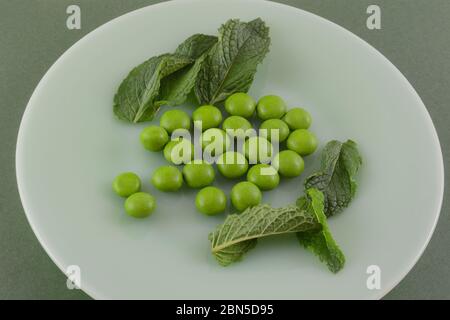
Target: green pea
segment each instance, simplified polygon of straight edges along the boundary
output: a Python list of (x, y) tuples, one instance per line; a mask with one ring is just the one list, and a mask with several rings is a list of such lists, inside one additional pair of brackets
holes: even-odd
[(160, 121), (160, 126), (162, 127), (170, 134), (177, 129), (183, 129), (190, 130), (191, 123), (189, 115), (185, 111), (175, 109), (167, 111), (161, 116)]
[(287, 148), (298, 153), (298, 154), (302, 156), (306, 156), (312, 154), (316, 150), (318, 145), (318, 141), (314, 134), (309, 131), (305, 129), (297, 129), (290, 134), (287, 140)]
[(298, 176), (303, 172), (304, 168), (304, 162), (301, 156), (295, 152), (291, 150), (284, 150), (279, 153), (275, 156), (272, 164), (278, 171), (282, 176), (287, 177), (294, 177)]
[(220, 156), (217, 161), (217, 166), (219, 171), (224, 177), (229, 178), (237, 178), (243, 176), (247, 172), (248, 168), (248, 164), (247, 160), (244, 155), (240, 153), (232, 151), (228, 151)]
[[(267, 139), (270, 141), (275, 141), (282, 142), (288, 138), (290, 131), (288, 125), (283, 121), (279, 119), (267, 119), (269, 120), (266, 120), (261, 124), (260, 129), (268, 130), (267, 131)], [(277, 130), (274, 132), (278, 132), (278, 139), (275, 139), (275, 137), (272, 137), (272, 130)]]
[(202, 189), (197, 193), (195, 201), (196, 206), (198, 210), (202, 213), (206, 215), (215, 215), (224, 211), (226, 207), (226, 203), (227, 201), (225, 193), (220, 189), (212, 186), (209, 186)]
[(271, 166), (267, 164), (258, 164), (252, 167), (251, 167), (247, 174), (247, 180), (253, 183), (257, 186), (264, 191), (273, 189), (277, 187), (279, 183), (280, 179), (278, 174), (276, 170)]
[(114, 180), (112, 185), (113, 189), (119, 196), (123, 197), (127, 197), (139, 191), (141, 187), (141, 182), (139, 177), (135, 174), (131, 172), (126, 172), (117, 176)]
[(245, 117), (243, 118), (248, 118), (252, 116), (255, 110), (256, 104), (253, 98), (249, 95), (241, 92), (242, 93), (237, 93), (233, 94), (226, 99), (225, 104), (225, 108), (227, 112), (231, 115)]
[(215, 177), (215, 173), (212, 165), (207, 163), (203, 161), (192, 161), (185, 165), (182, 171), (184, 179), (188, 186), (192, 188), (199, 188), (204, 187), (209, 185), (213, 182)]
[(266, 163), (270, 161), (272, 155), (273, 149), (272, 145), (266, 138), (259, 136), (254, 136), (246, 140), (243, 146), (243, 152), (248, 160), (250, 164), (261, 163)]
[(222, 128), (232, 137), (236, 137), (241, 138), (245, 137), (245, 132), (250, 129), (254, 128), (253, 127), (249, 121), (243, 117), (239, 116), (230, 116), (224, 120), (222, 124)]
[(248, 181), (244, 181), (238, 183), (234, 185), (231, 191), (231, 201), (233, 205), (237, 210), (242, 211), (250, 207), (260, 204), (262, 199), (262, 194), (258, 187), (254, 184)]
[(268, 95), (263, 97), (258, 101), (257, 108), (257, 112), (258, 116), (261, 120), (274, 119), (280, 119), (285, 113), (287, 108), (285, 103), (281, 97), (273, 95)]
[(163, 153), (166, 160), (176, 165), (183, 164), (190, 162), (194, 157), (195, 153), (194, 146), (189, 140), (181, 138), (177, 140), (173, 140), (167, 143), (164, 149)]
[(308, 129), (312, 123), (312, 119), (310, 114), (305, 110), (301, 108), (293, 108), (288, 111), (283, 118), (284, 122), (289, 126), (290, 130), (304, 129)]
[(152, 151), (161, 151), (167, 143), (169, 141), (169, 137), (167, 131), (163, 128), (159, 126), (149, 126), (142, 130), (140, 136), (140, 140), (145, 149)]
[(212, 156), (220, 155), (225, 152), (230, 148), (231, 142), (230, 138), (223, 129), (216, 128), (211, 128), (202, 133), (201, 138), (202, 148), (205, 154)]
[(216, 107), (211, 105), (205, 105), (196, 109), (193, 113), (192, 118), (193, 116), (194, 125), (201, 123), (202, 131), (204, 131), (210, 128), (214, 128), (219, 126), (222, 121), (222, 114), (220, 110)]
[(151, 179), (152, 184), (159, 190), (167, 192), (176, 191), (181, 188), (183, 182), (183, 178), (181, 172), (176, 167), (172, 166), (162, 166), (157, 169), (154, 172)]
[(125, 211), (129, 215), (136, 218), (144, 218), (148, 216), (153, 212), (156, 207), (156, 202), (155, 198), (151, 195), (147, 193), (143, 192), (135, 193), (127, 198), (124, 204)]

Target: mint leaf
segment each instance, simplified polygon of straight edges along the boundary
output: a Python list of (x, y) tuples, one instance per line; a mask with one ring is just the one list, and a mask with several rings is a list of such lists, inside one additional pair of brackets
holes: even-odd
[(347, 207), (354, 196), (357, 188), (355, 177), (362, 163), (361, 157), (358, 151), (356, 143), (350, 140), (344, 143), (334, 140), (326, 144), (321, 156), (321, 167), (319, 171), (313, 174), (306, 179), (304, 184), (306, 189), (312, 188), (316, 188), (322, 192), (325, 196), (324, 205), (325, 214), (328, 217), (340, 212), (343, 208)]
[(187, 39), (176, 49), (175, 54), (191, 59), (192, 59), (192, 63), (185, 67), (169, 75), (161, 80), (160, 92), (155, 105), (165, 105), (174, 106), (183, 104), (194, 87), (198, 73), (202, 65), (206, 55), (214, 44), (217, 42), (217, 38), (218, 37), (200, 34), (196, 34)]
[(208, 54), (198, 74), (195, 90), (197, 98), (201, 104), (214, 104), (224, 100), (230, 95), (236, 92), (247, 92), (253, 80), (257, 69), (257, 65), (261, 62), (269, 50), (270, 40), (269, 33), (269, 29), (262, 20), (259, 18), (247, 23), (234, 19), (227, 21), (219, 30), (219, 38), (217, 43)]
[(200, 34), (193, 35), (180, 44), (174, 54), (165, 54), (151, 58), (133, 69), (122, 82), (115, 96), (113, 109), (116, 116), (120, 119), (135, 123), (145, 121), (152, 120), (161, 105), (173, 106), (183, 104), (195, 87), (196, 98), (201, 102), (206, 101), (203, 97), (209, 96), (208, 102), (213, 103), (223, 100), (229, 95), (237, 91), (247, 91), (253, 80), (257, 65), (261, 62), (268, 50), (270, 39), (268, 35), (268, 29), (260, 18), (247, 23), (242, 23), (237, 20), (231, 20), (221, 27), (219, 37)]
[(145, 121), (151, 120), (160, 106), (154, 104), (154, 100), (158, 94), (160, 86), (161, 79), (182, 68), (192, 62), (192, 60), (182, 56), (167, 54), (163, 55), (157, 56), (151, 58), (133, 69), (122, 82), (114, 98), (114, 103), (113, 110), (116, 116), (120, 119), (135, 123)]
[(195, 34), (188, 38), (180, 44), (177, 48), (175, 52), (176, 55), (184, 56), (194, 60), (197, 59), (210, 49), (210, 48), (216, 44), (218, 40), (216, 36), (207, 35), (203, 34)]
[(255, 247), (258, 238), (279, 234), (292, 233), (316, 229), (320, 227), (315, 218), (309, 211), (301, 210), (297, 205), (292, 205), (276, 209), (266, 204), (249, 208), (240, 214), (233, 214), (228, 216), (223, 224), (219, 225), (214, 232), (209, 235), (209, 239), (211, 242), (211, 250), (216, 259), (221, 265), (226, 266), (241, 259), (244, 254)]
[(344, 267), (345, 261), (345, 256), (336, 243), (332, 236), (327, 223), (327, 219), (324, 212), (324, 196), (322, 192), (314, 188), (306, 190), (306, 195), (297, 200), (297, 204), (300, 209), (314, 214), (317, 220), (321, 225), (322, 229), (319, 231), (306, 231), (297, 233), (297, 238), (302, 245), (319, 257), (322, 262), (326, 263), (330, 271), (336, 273)]
[(333, 238), (327, 224), (327, 217), (334, 215), (349, 205), (355, 194), (357, 187), (355, 177), (362, 163), (361, 157), (357, 149), (356, 143), (350, 140), (343, 143), (335, 140), (328, 142), (321, 154), (321, 169), (306, 179), (305, 184), (306, 195), (297, 200), (297, 204), (301, 210), (309, 211), (315, 215), (322, 228), (320, 232), (308, 231), (297, 234), (298, 239), (303, 246), (318, 256), (321, 261), (325, 262), (330, 270), (335, 274), (344, 267), (345, 261), (345, 257)]

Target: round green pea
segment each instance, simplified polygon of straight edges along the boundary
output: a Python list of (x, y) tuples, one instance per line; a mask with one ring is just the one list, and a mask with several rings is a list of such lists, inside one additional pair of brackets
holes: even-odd
[(201, 188), (209, 185), (213, 182), (215, 177), (215, 173), (212, 165), (203, 161), (192, 161), (185, 165), (182, 171), (184, 179), (188, 186), (192, 188)]
[(254, 136), (246, 140), (243, 146), (243, 152), (248, 160), (250, 164), (261, 163), (266, 163), (270, 161), (272, 155), (273, 149), (272, 145), (266, 138), (259, 136)]
[(191, 123), (189, 115), (185, 112), (181, 110), (173, 109), (175, 110), (168, 110), (161, 116), (160, 121), (160, 126), (162, 127), (170, 134), (177, 129), (183, 129), (190, 130)]
[(229, 178), (237, 178), (243, 176), (247, 172), (248, 168), (248, 164), (247, 160), (243, 154), (233, 151), (229, 151), (221, 155), (220, 155), (217, 161), (217, 166), (219, 171), (224, 177)]
[(219, 155), (225, 152), (229, 149), (231, 142), (230, 138), (223, 129), (216, 128), (211, 128), (203, 132), (201, 136), (201, 140), (202, 148), (207, 155), (214, 156)]
[(242, 138), (246, 136), (245, 135), (246, 130), (252, 129), (253, 127), (249, 121), (243, 117), (239, 116), (230, 116), (224, 120), (222, 124), (222, 128), (232, 137)]
[(140, 136), (140, 140), (145, 149), (152, 151), (161, 151), (169, 140), (169, 136), (166, 130), (159, 126), (149, 126), (142, 130)]
[(267, 164), (258, 164), (252, 167), (251, 167), (247, 174), (247, 180), (253, 183), (260, 188), (260, 190), (266, 191), (267, 190), (271, 190), (277, 187), (279, 183), (280, 178), (275, 168)]
[(155, 198), (151, 195), (147, 193), (143, 192), (135, 193), (127, 198), (124, 204), (125, 211), (129, 215), (136, 218), (144, 218), (148, 216), (153, 212), (156, 207), (156, 202)]
[(287, 148), (298, 153), (298, 154), (302, 156), (306, 156), (312, 154), (316, 150), (318, 145), (318, 141), (315, 135), (309, 131), (305, 129), (297, 129), (290, 134), (287, 140)]
[(257, 112), (258, 116), (261, 120), (274, 119), (280, 119), (286, 112), (287, 107), (284, 101), (281, 97), (274, 95), (268, 95), (263, 97), (258, 101), (257, 108)]
[(242, 211), (250, 207), (260, 204), (262, 199), (262, 193), (256, 185), (251, 182), (244, 181), (238, 183), (234, 185), (231, 191), (231, 201), (233, 205), (237, 210)]
[(210, 128), (214, 128), (219, 126), (222, 121), (222, 113), (217, 107), (210, 105), (199, 106), (193, 113), (192, 116), (195, 126), (198, 126), (200, 121), (201, 125), (202, 131), (204, 131)]
[(119, 196), (123, 197), (127, 197), (139, 191), (141, 187), (141, 183), (140, 178), (134, 173), (130, 172), (126, 172), (117, 176), (114, 180), (112, 185), (113, 189)]
[(304, 162), (301, 156), (295, 152), (291, 150), (283, 150), (275, 156), (272, 164), (278, 171), (282, 176), (287, 177), (294, 177), (299, 176), (303, 172), (304, 168)]
[(304, 129), (308, 129), (312, 123), (312, 119), (310, 114), (304, 109), (300, 108), (293, 108), (288, 111), (283, 118), (284, 122), (288, 125), (290, 130)]
[[(269, 119), (267, 120), (266, 120), (261, 124), (260, 129), (268, 130), (267, 131), (267, 139), (270, 141), (275, 141), (282, 142), (288, 138), (290, 131), (288, 125), (283, 121), (279, 119)], [(274, 132), (278, 132), (278, 139), (275, 139), (275, 135), (273, 138), (272, 136), (273, 130), (277, 130)], [(261, 130), (260, 133), (261, 135)]]
[(164, 149), (163, 153), (166, 160), (174, 164), (184, 164), (190, 162), (194, 157), (195, 152), (193, 144), (189, 140), (181, 138), (177, 140), (173, 140), (167, 143)]
[(172, 166), (162, 166), (157, 169), (154, 172), (151, 179), (152, 184), (159, 190), (167, 192), (176, 191), (182, 187), (183, 181), (183, 177), (181, 172), (176, 167)]
[(256, 103), (252, 97), (246, 93), (241, 92), (233, 94), (226, 99), (225, 104), (225, 108), (227, 112), (231, 115), (236, 116), (240, 116), (246, 118), (251, 117), (255, 111)]
[(209, 186), (202, 189), (197, 193), (195, 201), (196, 206), (198, 210), (202, 213), (206, 215), (215, 215), (224, 211), (226, 207), (226, 203), (227, 201), (225, 193), (220, 189), (212, 186)]

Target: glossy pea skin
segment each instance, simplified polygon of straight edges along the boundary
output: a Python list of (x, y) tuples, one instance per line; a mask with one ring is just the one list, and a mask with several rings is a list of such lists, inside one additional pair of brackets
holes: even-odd
[(250, 164), (261, 163), (266, 163), (270, 161), (273, 150), (272, 144), (265, 138), (261, 136), (254, 136), (247, 139), (243, 145), (243, 152), (248, 160)]
[(206, 215), (215, 215), (220, 213), (224, 211), (226, 207), (226, 203), (227, 201), (225, 193), (220, 189), (212, 186), (209, 186), (202, 189), (197, 193), (195, 201), (196, 206), (198, 210), (202, 213)]
[(161, 191), (167, 192), (171, 192), (176, 191), (180, 189), (183, 183), (183, 178), (182, 174), (177, 167), (171, 166), (162, 166), (155, 170), (152, 176), (151, 181), (154, 187)]
[(255, 110), (256, 103), (252, 97), (246, 93), (235, 93), (228, 97), (225, 102), (225, 108), (227, 112), (231, 115), (236, 116), (240, 116), (246, 118), (250, 118), (253, 114)]
[(271, 166), (267, 164), (258, 164), (252, 167), (251, 167), (247, 174), (247, 180), (255, 184), (259, 189), (264, 191), (271, 190), (275, 188), (279, 185), (280, 178), (278, 174), (275, 169)]
[(178, 140), (173, 140), (167, 143), (164, 149), (163, 153), (166, 160), (174, 164), (184, 164), (190, 162), (194, 157), (194, 146), (189, 140), (183, 139), (176, 139)]
[(194, 111), (192, 117), (195, 125), (197, 126), (200, 121), (202, 130), (204, 131), (210, 128), (214, 128), (219, 126), (222, 121), (222, 114), (220, 110), (216, 107), (211, 105), (205, 105), (201, 106)]
[(262, 194), (258, 187), (254, 184), (248, 181), (244, 181), (238, 183), (234, 185), (231, 191), (231, 201), (234, 207), (239, 211), (243, 211), (249, 207), (251, 207), (260, 204), (262, 199)]
[(247, 130), (254, 128), (253, 127), (249, 121), (243, 117), (239, 116), (230, 116), (223, 121), (222, 126), (223, 130), (225, 130), (228, 135), (232, 137), (236, 137), (241, 138), (245, 136), (246, 129)]
[(305, 109), (301, 108), (293, 108), (288, 111), (283, 118), (284, 121), (288, 126), (290, 130), (304, 129), (308, 129), (310, 126), (312, 122), (312, 120), (311, 116)]
[(217, 167), (219, 171), (224, 177), (232, 179), (237, 178), (243, 176), (247, 172), (248, 168), (248, 164), (247, 160), (244, 155), (240, 153), (232, 151), (228, 151), (220, 156), (217, 161)]
[(129, 215), (136, 218), (144, 218), (148, 216), (153, 212), (156, 207), (156, 202), (155, 198), (151, 195), (147, 193), (143, 192), (135, 193), (127, 198), (124, 204), (125, 211)]
[(182, 171), (184, 180), (189, 187), (194, 188), (201, 188), (209, 185), (213, 182), (215, 177), (215, 173), (212, 165), (203, 161), (192, 161), (185, 165)]
[(206, 154), (213, 156), (219, 155), (227, 151), (230, 146), (231, 142), (230, 138), (223, 129), (216, 128), (211, 128), (203, 132), (201, 136), (201, 140), (202, 148)]
[(262, 120), (274, 119), (278, 119), (282, 118), (285, 113), (287, 108), (285, 102), (281, 97), (274, 95), (268, 95), (261, 98), (258, 102), (257, 107), (257, 111), (258, 117)]
[(168, 110), (161, 116), (160, 121), (160, 126), (166, 130), (170, 134), (177, 129), (183, 129), (190, 130), (191, 123), (189, 115), (185, 112), (181, 110)]
[(275, 156), (272, 164), (278, 171), (280, 175), (290, 178), (299, 176), (304, 170), (304, 162), (301, 156), (297, 153), (291, 150), (283, 150)]
[(298, 153), (298, 154), (302, 156), (306, 156), (312, 154), (316, 150), (318, 145), (318, 141), (314, 134), (309, 131), (305, 129), (297, 129), (290, 134), (287, 140), (287, 148)]
[[(290, 131), (288, 125), (283, 121), (279, 119), (270, 119), (266, 120), (261, 124), (260, 129), (267, 130), (267, 139), (270, 141), (275, 141), (282, 142), (287, 139), (288, 135), (289, 137)], [(278, 139), (275, 139), (275, 137), (272, 137), (272, 130), (277, 130), (278, 134)]]
[(130, 172), (122, 173), (115, 178), (112, 185), (113, 189), (119, 196), (123, 197), (127, 197), (131, 195), (140, 191), (141, 185), (141, 181), (139, 177), (134, 173)]
[(166, 130), (159, 126), (151, 126), (144, 128), (141, 132), (140, 136), (140, 140), (145, 149), (152, 151), (161, 151), (169, 140), (169, 136)]

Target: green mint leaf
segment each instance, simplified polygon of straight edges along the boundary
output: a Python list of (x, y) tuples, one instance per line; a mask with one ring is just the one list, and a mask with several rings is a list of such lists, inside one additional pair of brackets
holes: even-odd
[(224, 100), (230, 95), (236, 92), (247, 92), (252, 83), (257, 69), (257, 65), (262, 62), (269, 49), (270, 44), (269, 29), (262, 20), (259, 18), (247, 23), (234, 19), (227, 21), (219, 30), (219, 38), (217, 43), (208, 54), (198, 74), (198, 78), (195, 87), (196, 96), (200, 103), (205, 104), (214, 104)]
[(317, 220), (321, 225), (321, 231), (306, 231), (297, 233), (297, 237), (300, 243), (307, 249), (317, 255), (322, 262), (326, 263), (330, 271), (336, 273), (344, 267), (345, 263), (345, 256), (333, 238), (328, 226), (326, 217), (324, 211), (324, 196), (322, 192), (314, 188), (306, 190), (306, 195), (297, 200), (297, 204), (300, 209), (314, 214)]
[(194, 60), (200, 57), (212, 47), (217, 43), (217, 37), (203, 34), (195, 34), (188, 38), (182, 43), (178, 46), (175, 52), (176, 55), (184, 56), (190, 58)]
[(197, 34), (186, 39), (176, 50), (174, 54), (192, 59), (193, 63), (169, 75), (161, 80), (160, 91), (157, 100), (156, 105), (165, 105), (174, 106), (183, 104), (194, 87), (197, 77), (199, 71), (207, 54), (217, 41), (217, 37), (201, 34)]
[(321, 156), (321, 167), (319, 171), (308, 177), (305, 181), (305, 189), (316, 188), (322, 192), (325, 196), (324, 207), (325, 213), (327, 217), (331, 216), (339, 212), (344, 208), (348, 206), (355, 194), (357, 186), (355, 177), (362, 163), (361, 157), (358, 151), (356, 143), (350, 140), (344, 143), (335, 140), (329, 142), (325, 147)]
[(300, 210), (298, 206), (292, 205), (281, 208), (273, 208), (266, 204), (249, 208), (240, 214), (233, 214), (228, 216), (223, 224), (219, 225), (209, 236), (211, 243), (211, 250), (216, 259), (221, 265), (226, 266), (241, 259), (244, 254), (255, 247), (258, 238), (274, 235), (288, 233), (293, 233), (316, 229), (317, 230), (320, 226), (317, 222), (315, 216), (309, 212), (304, 210)]
[(195, 84), (197, 77), (199, 71), (204, 60), (203, 56), (196, 60), (193, 64), (186, 67), (172, 74), (165, 78), (161, 82), (160, 93), (155, 104), (159, 106), (163, 105), (174, 106), (181, 105), (186, 101), (189, 94), (192, 90)]
[(161, 79), (182, 68), (192, 62), (192, 60), (182, 56), (167, 54), (163, 55), (157, 56), (151, 58), (133, 69), (122, 82), (114, 98), (114, 103), (113, 110), (115, 114), (119, 119), (128, 121), (133, 123), (152, 120), (159, 107), (160, 106), (154, 104), (154, 100), (158, 94), (160, 86)]

